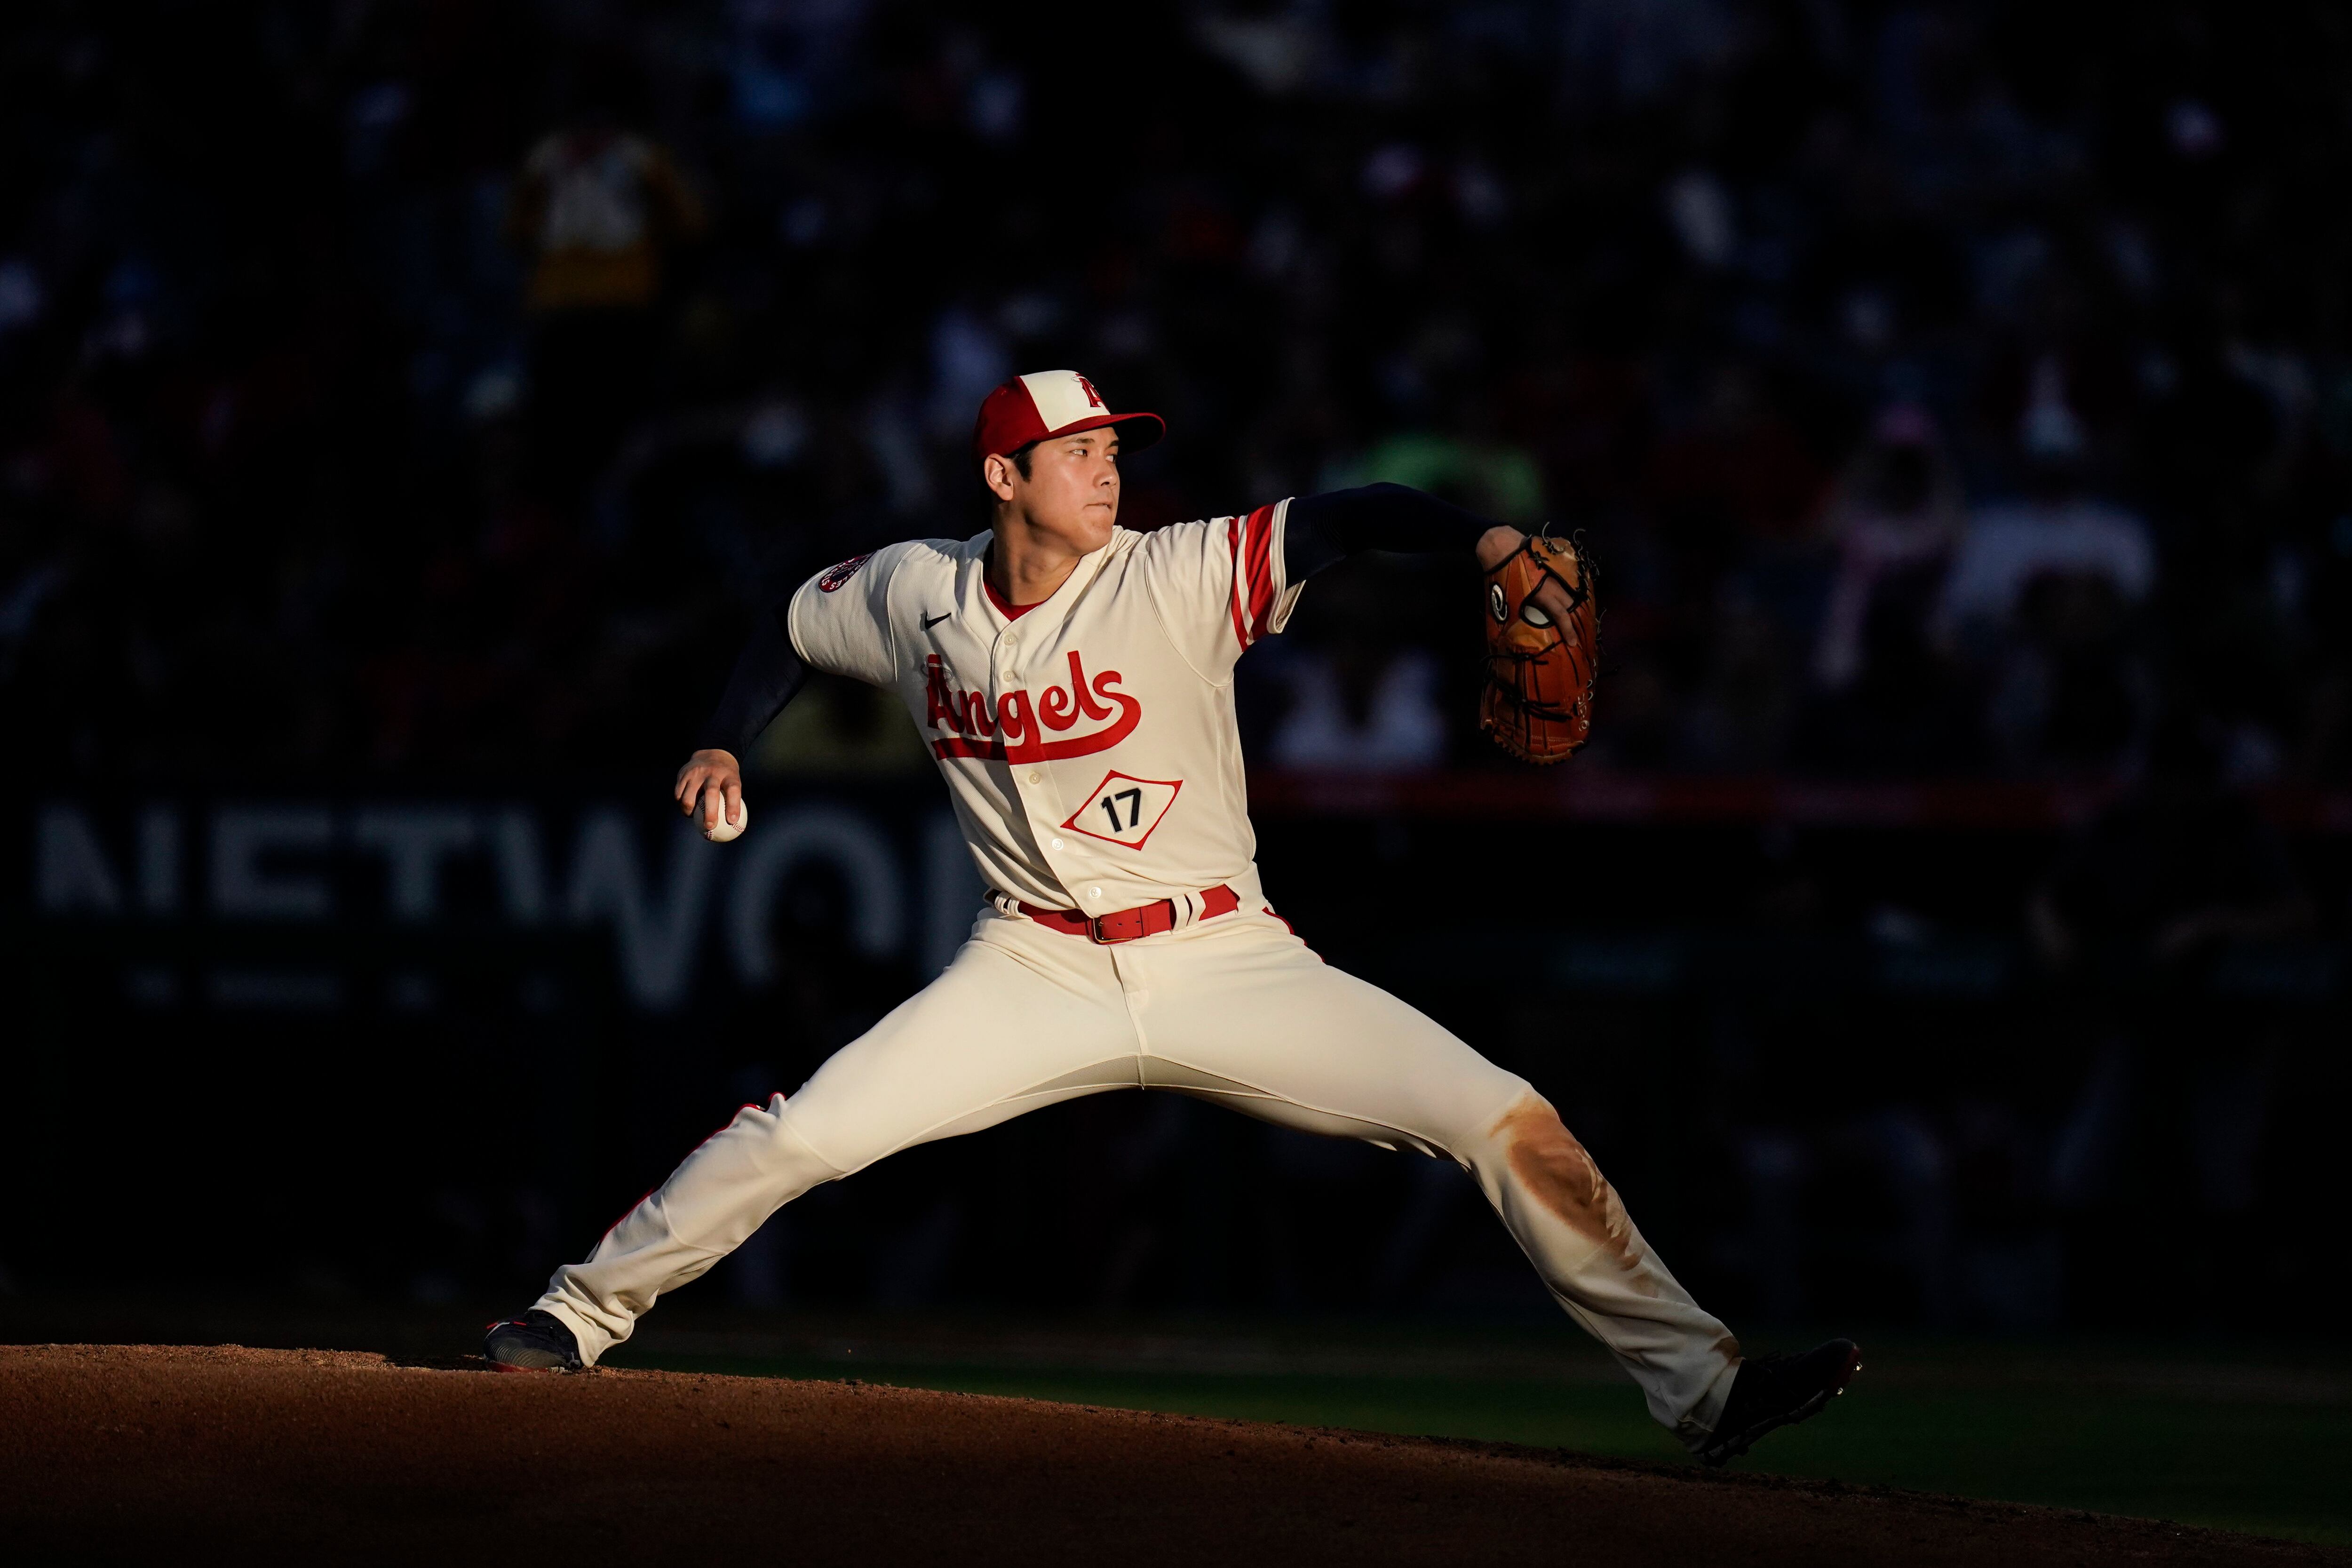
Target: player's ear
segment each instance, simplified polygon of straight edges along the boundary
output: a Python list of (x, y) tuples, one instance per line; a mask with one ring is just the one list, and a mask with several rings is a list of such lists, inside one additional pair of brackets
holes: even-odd
[(992, 454), (984, 458), (982, 467), (983, 483), (999, 501), (1009, 501), (1014, 499), (1014, 465), (1006, 456)]

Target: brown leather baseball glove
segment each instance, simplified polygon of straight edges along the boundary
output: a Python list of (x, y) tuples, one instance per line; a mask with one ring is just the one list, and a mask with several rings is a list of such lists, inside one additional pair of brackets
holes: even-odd
[[(1586, 742), (1591, 723), (1591, 691), (1596, 671), (1597, 611), (1590, 566), (1568, 541), (1532, 535), (1486, 575), (1486, 679), (1480, 703), (1480, 724), (1505, 750), (1523, 760), (1545, 764), (1564, 760)], [(1557, 584), (1558, 593), (1542, 593), (1546, 584)]]

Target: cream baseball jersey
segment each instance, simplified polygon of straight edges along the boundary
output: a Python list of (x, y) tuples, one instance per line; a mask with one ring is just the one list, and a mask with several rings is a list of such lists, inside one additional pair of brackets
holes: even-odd
[(961, 826), (987, 886), (1024, 901), (1099, 916), (1246, 878), (1255, 853), (1232, 691), (1234, 662), (1257, 639), (1283, 629), (1298, 593), (1283, 576), (1284, 501), (1240, 516), (1177, 524), (1146, 533), (1116, 529), (1108, 545), (1084, 558), (1054, 595), (1013, 618), (997, 609), (982, 581), (990, 535), (902, 542), (831, 568), (803, 585), (791, 599), (786, 621), (793, 648), (809, 666), (898, 690), (945, 775)]

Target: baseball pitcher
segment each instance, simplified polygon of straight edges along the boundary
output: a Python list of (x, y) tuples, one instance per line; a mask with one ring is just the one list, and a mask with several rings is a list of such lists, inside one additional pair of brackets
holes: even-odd
[(1817, 1413), (1859, 1368), (1859, 1351), (1842, 1339), (1798, 1355), (1752, 1356), (1674, 1279), (1581, 1145), (1538, 1090), (1384, 991), (1323, 963), (1276, 914), (1258, 879), (1234, 704), (1235, 662), (1258, 640), (1280, 633), (1311, 576), (1360, 550), (1475, 552), (1487, 573), (1488, 672), (1481, 723), (1516, 755), (1553, 762), (1581, 744), (1591, 723), (1595, 584), (1570, 544), (1499, 526), (1406, 488), (1378, 484), (1140, 533), (1118, 528), (1119, 458), (1163, 434), (1158, 415), (1113, 412), (1087, 376), (1058, 370), (1019, 376), (991, 393), (978, 415), (973, 458), (994, 502), (992, 528), (971, 539), (904, 542), (821, 572), (761, 622), (675, 791), (680, 807), (722, 841), (747, 821), (739, 758), (815, 668), (897, 691), (931, 749), (990, 898), (949, 967), (789, 1095), (744, 1108), (612, 1227), (586, 1259), (560, 1268), (534, 1309), (488, 1331), (486, 1358), (501, 1370), (577, 1370), (595, 1363), (663, 1294), (698, 1279), (793, 1198), (917, 1143), (980, 1130), (1064, 1099), (1137, 1087), (1191, 1094), (1282, 1125), (1454, 1160), (1472, 1175), (1565, 1312), (1610, 1348), (1644, 1394), (1650, 1412), (1706, 1463), (1722, 1465), (1771, 1429)]

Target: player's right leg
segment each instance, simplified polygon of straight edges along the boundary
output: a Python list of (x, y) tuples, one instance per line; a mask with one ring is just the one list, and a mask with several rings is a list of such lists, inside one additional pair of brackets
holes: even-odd
[(1582, 1146), (1526, 1079), (1501, 1068), (1401, 999), (1320, 961), (1272, 917), (1245, 910), (1121, 952), (1120, 967), (1150, 1000), (1138, 1012), (1147, 1041), (1146, 1079), (1281, 1124), (1453, 1158), (1470, 1173), (1564, 1310), (1612, 1351), (1643, 1391), (1654, 1416), (1695, 1447), (1717, 1428), (1739, 1375), (1740, 1350), (1727, 1328), (1697, 1304), (1650, 1247)]
[(794, 1094), (744, 1108), (609, 1230), (587, 1260), (559, 1268), (537, 1307), (570, 1330), (588, 1364), (623, 1339), (662, 1293), (693, 1280), (748, 1238), (777, 1208), (817, 1184), (849, 1174), (901, 1148), (988, 1126), (1055, 1100), (1138, 1084), (1136, 1032), (1104, 949), (992, 910), (941, 975), (831, 1058)]

